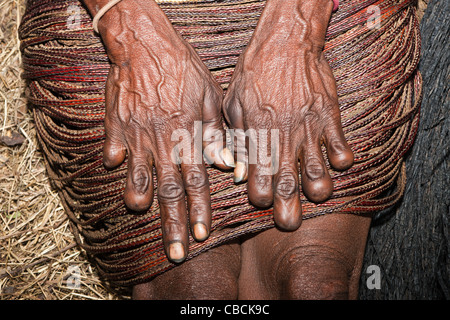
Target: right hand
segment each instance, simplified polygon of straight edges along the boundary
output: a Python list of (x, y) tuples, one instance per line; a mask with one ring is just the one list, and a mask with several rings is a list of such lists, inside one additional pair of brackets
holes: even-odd
[[(121, 2), (110, 10), (100, 21), (99, 29), (112, 64), (106, 86), (106, 113), (105, 120), (106, 140), (104, 146), (104, 163), (107, 168), (114, 168), (121, 164), (128, 153), (128, 170), (124, 198), (127, 207), (135, 211), (147, 210), (152, 204), (154, 194), (152, 172), (155, 165), (158, 186), (157, 192), (160, 208), (163, 240), (167, 257), (176, 264), (187, 257), (189, 239), (188, 220), (194, 239), (201, 241), (208, 237), (211, 225), (210, 191), (207, 172), (203, 160), (201, 150), (194, 150), (194, 121), (203, 122), (202, 134), (218, 130), (224, 135), (221, 116), (222, 90), (191, 46), (175, 31), (165, 15), (154, 1), (136, 2), (131, 0)], [(207, 157), (222, 169), (230, 168), (223, 160), (232, 166), (233, 156), (216, 141)], [(182, 138), (190, 150), (183, 150), (183, 164), (176, 163), (176, 146), (180, 144), (179, 136), (173, 141), (172, 134), (179, 128), (190, 134)], [(189, 219), (186, 210), (186, 193)], [(191, 158), (185, 156), (190, 152)]]

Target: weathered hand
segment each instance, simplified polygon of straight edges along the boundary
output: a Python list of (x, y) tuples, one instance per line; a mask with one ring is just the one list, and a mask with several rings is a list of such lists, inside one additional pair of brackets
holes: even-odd
[[(331, 70), (322, 52), (326, 29), (333, 5), (331, 0), (317, 1), (278, 1), (268, 0), (252, 40), (240, 59), (224, 101), (224, 114), (231, 127), (235, 129), (241, 129), (248, 133), (254, 128), (257, 136), (250, 135), (246, 150), (238, 149), (238, 157), (247, 151), (249, 160), (248, 171), (240, 170), (236, 181), (248, 177), (248, 198), (255, 206), (266, 207), (273, 204), (275, 223), (283, 229), (294, 230), (301, 225), (301, 205), (299, 195), (299, 160), (300, 164), (302, 190), (309, 199), (315, 202), (325, 201), (331, 194), (333, 189), (332, 182), (322, 155), (321, 142), (325, 144), (328, 158), (334, 169), (343, 170), (349, 168), (353, 162), (353, 154), (345, 140), (341, 125), (335, 80)], [(260, 129), (266, 130), (269, 137), (274, 137), (274, 129), (278, 130), (279, 138), (279, 146), (265, 159), (263, 150), (270, 149), (270, 142), (266, 142), (262, 137)], [(252, 150), (258, 150), (258, 157), (252, 159)]]
[[(222, 90), (193, 49), (175, 31), (165, 15), (154, 1), (130, 1), (123, 1), (113, 8), (100, 20), (99, 29), (112, 64), (106, 86), (106, 113), (105, 120), (106, 140), (104, 146), (104, 163), (106, 167), (113, 168), (121, 164), (128, 154), (128, 173), (124, 195), (126, 206), (135, 211), (147, 210), (152, 203), (154, 194), (152, 173), (155, 166), (158, 186), (157, 191), (161, 215), (163, 239), (168, 258), (177, 263), (185, 259), (188, 249), (188, 219), (194, 239), (201, 241), (208, 237), (211, 222), (210, 191), (206, 169), (203, 163), (201, 137), (202, 133), (213, 130), (223, 130), (221, 112)], [(221, 168), (228, 168), (220, 158), (220, 153), (214, 153), (208, 158)], [(189, 218), (186, 213), (186, 193)], [(193, 141), (200, 141), (199, 149)], [(200, 128), (194, 124), (198, 121)]]

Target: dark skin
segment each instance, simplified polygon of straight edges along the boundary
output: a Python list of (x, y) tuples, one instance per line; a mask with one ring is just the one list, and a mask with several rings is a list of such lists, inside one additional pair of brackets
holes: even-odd
[(224, 299), (229, 300), (240, 299), (244, 300), (297, 299), (357, 299), (359, 282), (367, 235), (371, 220), (369, 217), (344, 214), (334, 214), (305, 220), (299, 229), (291, 232), (285, 232), (275, 228), (212, 249), (158, 276), (152, 281), (138, 285), (133, 288), (133, 299), (156, 299)]
[[(268, 167), (260, 163), (248, 165), (248, 192), (249, 200), (258, 207), (274, 206), (274, 218), (277, 226), (285, 230), (296, 230), (301, 224), (301, 207), (299, 195), (299, 170), (302, 177), (302, 190), (309, 199), (315, 202), (321, 202), (329, 198), (334, 189), (319, 146), (324, 140), (329, 160), (333, 167), (339, 170), (345, 170), (353, 164), (353, 154), (346, 141), (341, 127), (335, 80), (322, 51), (327, 27), (332, 8), (331, 1), (267, 1), (266, 7), (261, 17), (252, 39), (237, 65), (224, 102), (224, 115), (233, 128), (242, 129), (278, 129), (280, 133), (279, 153), (271, 156), (279, 163), (279, 170), (272, 176)], [(273, 83), (284, 83), (278, 86)]]
[[(172, 151), (178, 142), (171, 139), (173, 131), (181, 128), (186, 129), (194, 136), (194, 121), (203, 122), (203, 134), (216, 130), (223, 131), (221, 108), (223, 94), (222, 90), (191, 46), (176, 33), (168, 19), (154, 1), (138, 1), (130, 0), (121, 2), (102, 17), (98, 27), (112, 64), (106, 86), (106, 102), (104, 163), (107, 168), (113, 168), (121, 164), (128, 153), (128, 174), (124, 197), (126, 205), (133, 211), (144, 211), (150, 207), (153, 201), (152, 166), (156, 168), (163, 237), (167, 255), (173, 262), (182, 262), (187, 255), (189, 227), (195, 239), (201, 241), (208, 237), (211, 223), (210, 192), (205, 165), (201, 162), (196, 164), (194, 160), (183, 163), (179, 167), (174, 163)], [(215, 147), (214, 143), (208, 148), (214, 152), (206, 154), (215, 165), (224, 169), (231, 168), (224, 163), (234, 163), (232, 154)], [(84, 1), (93, 16), (107, 1)], [(189, 226), (185, 206), (185, 193), (188, 201)], [(155, 46), (150, 43), (160, 44)]]
[[(174, 30), (167, 18), (154, 1), (126, 0), (116, 5), (101, 18), (98, 27), (112, 64), (106, 91), (106, 105), (104, 162), (108, 169), (120, 165), (128, 154), (128, 174), (124, 201), (130, 209), (139, 211), (148, 209), (152, 202), (151, 167), (156, 167), (164, 244), (169, 259), (178, 263), (186, 258), (189, 229), (196, 240), (201, 241), (208, 237), (211, 220), (209, 185), (204, 164), (174, 164), (171, 153), (176, 142), (170, 143), (172, 132), (181, 127), (193, 132), (194, 121), (203, 121), (203, 135), (215, 130), (221, 130), (222, 112), (230, 127), (236, 129), (277, 129), (280, 133), (279, 152), (270, 155), (272, 161), (278, 161), (279, 169), (272, 175), (265, 165), (247, 163), (248, 148), (237, 148), (237, 163), (227, 149), (222, 150), (217, 142), (203, 141), (203, 147), (210, 151), (204, 156), (222, 170), (234, 167), (235, 181), (248, 180), (248, 198), (257, 207), (273, 206), (276, 228), (214, 249), (182, 264), (152, 281), (134, 288), (134, 298), (287, 298), (297, 298), (308, 294), (298, 289), (310, 281), (310, 288), (323, 283), (324, 276), (336, 279), (334, 283), (346, 290), (323, 289), (331, 297), (355, 297), (355, 275), (361, 262), (370, 218), (336, 215), (307, 220), (301, 228), (301, 207), (298, 184), (309, 199), (316, 202), (325, 201), (334, 189), (320, 149), (321, 142), (325, 144), (329, 162), (335, 169), (345, 170), (353, 164), (353, 154), (346, 142), (341, 128), (335, 81), (322, 52), (326, 30), (333, 6), (330, 0), (302, 0), (282, 1), (268, 0), (253, 37), (238, 64), (224, 100), (221, 89), (190, 45)], [(84, 0), (92, 15), (108, 1)], [(290, 276), (320, 267), (326, 271), (308, 278)], [(188, 202), (189, 226), (185, 206), (185, 194)], [(279, 244), (272, 250), (265, 250), (270, 243)], [(354, 239), (360, 239), (362, 245), (353, 246)], [(348, 278), (348, 269), (352, 270), (352, 280)], [(329, 260), (327, 256), (342, 257)]]

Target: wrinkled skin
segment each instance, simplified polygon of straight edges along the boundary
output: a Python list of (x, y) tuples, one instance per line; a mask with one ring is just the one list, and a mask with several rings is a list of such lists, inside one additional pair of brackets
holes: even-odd
[(330, 162), (336, 169), (343, 170), (349, 168), (353, 162), (353, 154), (346, 142), (341, 128), (335, 81), (330, 68), (322, 53), (328, 16), (322, 13), (323, 9), (319, 4), (306, 1), (294, 5), (295, 1), (287, 1), (275, 4), (269, 0), (252, 39), (236, 67), (224, 104), (224, 115), (233, 128), (245, 130), (252, 129), (279, 129), (280, 151), (272, 156), (278, 164), (279, 169), (272, 176), (270, 167), (259, 162), (248, 166), (248, 199), (256, 206), (267, 207), (273, 204), (275, 221), (278, 226), (286, 230), (296, 230), (301, 224), (301, 208), (298, 185), (299, 170), (298, 161), (300, 160), (302, 190), (309, 199), (315, 202), (320, 202), (328, 199), (333, 190), (332, 182), (324, 161), (320, 147), (322, 138), (325, 142)]
[[(106, 86), (106, 114), (105, 121), (106, 139), (104, 147), (104, 163), (106, 167), (113, 168), (121, 164), (128, 153), (128, 171), (124, 199), (129, 209), (136, 211), (146, 210), (152, 205), (154, 191), (152, 174), (154, 165), (156, 171), (163, 237), (167, 255), (174, 262), (181, 262), (186, 258), (189, 232), (185, 201), (187, 195), (190, 228), (195, 239), (200, 241), (208, 238), (211, 221), (210, 194), (207, 172), (200, 153), (200, 160), (195, 161), (194, 144), (188, 143), (192, 155), (178, 166), (178, 153), (173, 153), (180, 141), (171, 137), (177, 129), (186, 129), (193, 138), (197, 134), (194, 130), (194, 121), (203, 122), (203, 133), (216, 130), (223, 130), (221, 112), (222, 90), (191, 46), (178, 35), (167, 18), (153, 1), (140, 3), (129, 0), (126, 5), (116, 6), (106, 13), (98, 27), (112, 64)], [(218, 167), (228, 168), (220, 157), (221, 152), (213, 144), (208, 155)], [(105, 4), (85, 1), (89, 8), (94, 11), (95, 4), (101, 6)]]
[[(271, 166), (249, 162), (248, 152), (254, 140), (236, 149), (235, 182), (248, 180), (248, 199), (257, 207), (274, 206), (274, 217), (277, 227), (218, 247), (190, 260), (159, 276), (151, 282), (135, 286), (133, 294), (135, 299), (214, 299), (355, 298), (367, 233), (371, 220), (365, 217), (339, 214), (316, 218), (302, 222), (299, 185), (310, 200), (321, 203), (332, 194), (332, 183), (321, 152), (321, 142), (325, 144), (329, 162), (336, 170), (345, 170), (352, 165), (353, 155), (345, 140), (340, 123), (335, 81), (322, 52), (325, 34), (333, 5), (330, 0), (304, 0), (282, 1), (268, 0), (253, 38), (241, 57), (223, 103), (221, 90), (193, 50), (173, 29), (165, 16), (153, 0), (142, 2), (129, 0), (120, 2), (100, 20), (99, 29), (113, 65), (107, 82), (104, 162), (107, 167), (114, 167), (122, 163), (128, 153), (128, 178), (124, 197), (128, 208), (139, 211), (147, 209), (152, 203), (151, 167), (156, 167), (164, 244), (169, 259), (180, 263), (186, 256), (189, 230), (184, 199), (187, 194), (190, 229), (199, 242), (208, 236), (211, 218), (209, 187), (204, 164), (178, 166), (171, 161), (173, 147), (177, 142), (169, 143), (173, 130), (186, 127), (192, 133), (194, 120), (203, 120), (203, 135), (210, 130), (221, 130), (221, 107), (230, 127), (244, 131), (250, 129), (279, 129), (280, 144), (278, 150), (269, 155), (270, 163), (278, 163), (278, 170), (271, 172)], [(230, 168), (234, 163), (229, 154), (213, 143), (213, 152), (205, 154), (220, 168)], [(108, 1), (84, 1), (93, 15)]]

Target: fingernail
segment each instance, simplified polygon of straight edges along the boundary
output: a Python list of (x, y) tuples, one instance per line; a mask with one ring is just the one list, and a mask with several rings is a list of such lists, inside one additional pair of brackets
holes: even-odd
[(205, 240), (208, 236), (208, 232), (205, 225), (202, 223), (196, 223), (193, 229), (195, 238), (197, 241), (201, 241)]
[(178, 242), (173, 242), (175, 243), (171, 243), (169, 247), (169, 254), (170, 260), (171, 260), (176, 263), (182, 262), (185, 258), (185, 253), (184, 248), (182, 244)]
[(238, 183), (244, 180), (245, 178), (247, 168), (245, 163), (237, 161), (236, 167), (234, 171), (234, 182), (237, 183)]
[(220, 153), (220, 156), (224, 163), (229, 167), (235, 167), (234, 158), (233, 154), (231, 152), (228, 148), (224, 148)]

